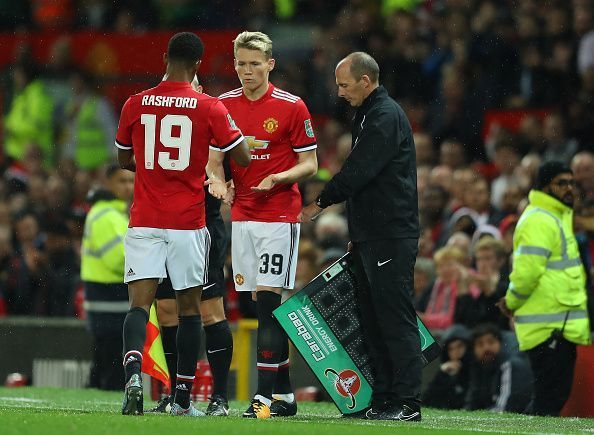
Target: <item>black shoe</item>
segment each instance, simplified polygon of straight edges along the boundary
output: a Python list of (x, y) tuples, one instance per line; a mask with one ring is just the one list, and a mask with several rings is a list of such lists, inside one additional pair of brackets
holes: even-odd
[(293, 402), (289, 402), (282, 400), (273, 399), (270, 408), (270, 413), (272, 417), (287, 417), (296, 415), (297, 411), (297, 404), (295, 399)]
[(256, 399), (253, 399), (248, 409), (241, 415), (245, 418), (251, 418), (266, 419), (271, 417), (270, 408), (265, 404)]
[(168, 395), (170, 396), (165, 397), (158, 401), (157, 405), (153, 408), (149, 410), (146, 411), (146, 413), (167, 413), (169, 414), (171, 410), (171, 406), (173, 402), (174, 396), (172, 395)]
[(400, 407), (391, 407), (380, 413), (379, 418), (376, 419), (383, 420), (412, 421), (421, 421), (421, 414), (420, 409), (415, 410), (405, 404)]
[(211, 416), (228, 416), (229, 412), (229, 407), (227, 399), (225, 397), (218, 395), (214, 395), (210, 397), (210, 402), (206, 410), (206, 415)]
[(372, 420), (377, 420), (381, 419), (380, 416), (384, 414), (387, 410), (391, 409), (391, 402), (373, 402), (371, 406), (365, 410), (365, 419)]
[(135, 374), (132, 375), (125, 388), (125, 396), (123, 401), (122, 410), (122, 415), (143, 415), (143, 390), (140, 375)]
[(367, 407), (357, 412), (356, 412), (348, 414), (342, 414), (342, 418), (362, 419), (367, 419), (366, 414), (366, 413), (370, 408), (371, 407)]

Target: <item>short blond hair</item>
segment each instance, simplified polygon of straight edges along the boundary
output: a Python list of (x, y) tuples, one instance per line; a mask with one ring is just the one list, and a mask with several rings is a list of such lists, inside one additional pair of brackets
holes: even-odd
[(478, 251), (491, 250), (499, 260), (507, 257), (507, 254), (505, 246), (501, 241), (496, 239), (492, 237), (482, 237), (475, 245), (473, 250), (473, 254), (476, 255)]
[(437, 265), (445, 263), (448, 260), (452, 260), (462, 264), (464, 263), (465, 257), (462, 251), (458, 248), (454, 246), (444, 246), (435, 252), (434, 257), (434, 261)]
[(234, 41), (234, 54), (236, 54), (239, 48), (262, 51), (268, 60), (272, 57), (272, 41), (269, 36), (261, 32), (254, 32), (244, 31), (237, 36)]

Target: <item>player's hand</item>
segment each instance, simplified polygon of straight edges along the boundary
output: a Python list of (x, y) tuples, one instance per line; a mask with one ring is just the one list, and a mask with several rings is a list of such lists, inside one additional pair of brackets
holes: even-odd
[(271, 174), (266, 177), (260, 182), (258, 186), (252, 187), (251, 189), (256, 192), (267, 192), (269, 191), (279, 182), (279, 178), (277, 174)]
[(227, 183), (227, 193), (224, 199), (223, 200), (224, 203), (230, 206), (232, 205), (234, 200), (235, 194), (235, 190), (234, 185), (232, 180), (228, 182)]
[(205, 181), (205, 185), (208, 185), (208, 190), (210, 194), (214, 197), (218, 199), (224, 200), (227, 194), (227, 186), (226, 182), (221, 180), (215, 179), (209, 179)]
[(315, 220), (324, 210), (318, 206), (313, 202), (302, 209), (298, 217), (300, 222), (306, 222)]

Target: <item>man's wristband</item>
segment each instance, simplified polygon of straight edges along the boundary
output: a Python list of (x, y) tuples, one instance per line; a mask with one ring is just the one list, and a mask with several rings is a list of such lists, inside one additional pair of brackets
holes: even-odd
[(314, 202), (319, 208), (324, 209), (330, 205), (331, 204), (328, 204), (323, 201), (321, 196), (318, 196)]

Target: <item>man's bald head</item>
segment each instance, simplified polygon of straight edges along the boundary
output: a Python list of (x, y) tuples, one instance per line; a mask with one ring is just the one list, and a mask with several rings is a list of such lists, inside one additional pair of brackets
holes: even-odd
[(369, 54), (362, 52), (355, 52), (350, 54), (338, 63), (335, 71), (336, 81), (338, 88), (338, 96), (347, 100), (352, 106), (357, 107), (361, 106), (363, 102), (379, 85), (379, 67), (377, 63)]
[(372, 84), (377, 84), (379, 81), (379, 66), (373, 57), (364, 52), (353, 52), (340, 61), (337, 67), (344, 63), (345, 66), (349, 65), (349, 70), (354, 79), (358, 81), (366, 74)]

